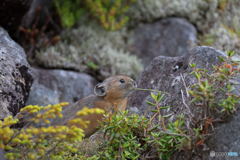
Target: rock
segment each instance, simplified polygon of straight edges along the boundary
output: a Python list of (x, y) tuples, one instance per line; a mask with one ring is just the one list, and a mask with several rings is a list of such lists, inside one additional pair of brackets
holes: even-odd
[[(209, 147), (211, 151), (220, 152), (237, 152), (239, 155), (240, 145), (240, 136), (239, 138), (240, 131), (240, 127), (239, 123), (240, 119), (240, 110), (238, 110), (233, 117), (233, 118), (228, 121), (217, 126), (215, 130), (215, 134), (208, 140), (208, 147)], [(231, 159), (231, 157), (228, 158)]]
[[(150, 89), (154, 89), (169, 93), (170, 97), (169, 98), (169, 105), (171, 106), (182, 105), (181, 90), (185, 91), (184, 85), (181, 76), (186, 80), (187, 86), (195, 83), (195, 79), (190, 76), (191, 69), (188, 65), (191, 63), (195, 63), (198, 68), (204, 68), (208, 69), (212, 68), (212, 65), (219, 63), (218, 56), (222, 56), (225, 54), (210, 47), (197, 47), (192, 49), (189, 54), (185, 53), (184, 56), (176, 57), (168, 57), (160, 56), (155, 58), (151, 63), (143, 72), (137, 82), (138, 83), (138, 87), (143, 88)], [(146, 102), (149, 96), (149, 92), (137, 91), (131, 97), (128, 104), (132, 107), (137, 107), (141, 112), (147, 109)]]
[[(165, 98), (161, 105), (166, 105), (173, 106), (168, 110), (163, 112), (167, 114), (172, 114), (172, 116), (168, 119), (173, 120), (178, 115), (183, 114), (186, 118), (190, 117), (189, 115), (193, 114), (194, 120), (198, 120), (199, 109), (193, 106), (186, 107), (183, 102), (184, 102), (183, 97), (187, 98), (186, 93), (186, 88), (197, 82), (196, 79), (189, 73), (193, 70), (189, 67), (189, 63), (195, 63), (198, 68), (203, 68), (207, 69), (211, 72), (212, 66), (219, 63), (218, 56), (224, 56), (226, 55), (222, 52), (214, 49), (210, 47), (197, 47), (188, 52), (190, 53), (180, 57), (168, 57), (160, 56), (155, 58), (151, 63), (144, 71), (140, 77), (138, 81), (138, 87), (143, 88), (160, 90), (165, 92)], [(240, 134), (240, 127), (239, 123), (240, 117), (240, 110), (233, 115), (231, 119), (220, 124), (216, 124), (216, 128), (213, 135), (209, 137), (203, 150), (198, 151), (199, 155), (194, 155), (194, 153), (184, 152), (177, 153), (173, 155), (173, 159), (189, 159), (210, 159), (209, 156), (210, 151), (221, 152), (227, 152), (232, 151), (238, 152), (240, 148), (239, 143), (240, 143), (240, 139), (238, 135)], [(137, 108), (142, 113), (149, 115), (151, 109), (146, 103), (146, 101), (151, 99), (148, 92), (137, 91), (130, 97), (129, 104), (129, 108), (133, 107)], [(185, 121), (188, 123), (188, 120)]]
[(136, 55), (141, 58), (144, 64), (147, 65), (151, 62), (152, 59), (158, 56), (169, 56), (171, 57), (180, 56), (187, 53), (190, 48), (196, 43), (196, 30), (194, 26), (184, 19), (180, 18), (166, 18), (155, 22), (151, 24), (146, 24), (138, 26), (133, 32), (134, 32), (133, 36), (128, 38), (130, 38), (130, 42), (129, 48), (130, 52)]
[(29, 105), (41, 105), (56, 104), (62, 102), (67, 102), (71, 103), (76, 101), (92, 93), (93, 93), (93, 89), (96, 82), (92, 77), (86, 74), (81, 73), (77, 73), (72, 71), (59, 70), (55, 69), (56, 70), (36, 69), (37, 68), (33, 69), (34, 76), (34, 80), (27, 103)]
[(9, 0), (3, 0), (1, 1), (0, 14), (0, 26), (4, 27), (8, 31), (10, 35), (14, 36), (20, 25), (23, 17), (27, 11), (30, 5), (31, 0), (13, 0), (15, 1)]
[(31, 69), (26, 59), (25, 51), (16, 43), (10, 38), (7, 32), (0, 28), (0, 119), (10, 115), (15, 115), (24, 105), (28, 96), (29, 92), (32, 82), (32, 76), (30, 70)]
[(1, 148), (0, 150), (0, 160), (6, 160), (4, 157), (4, 152)]

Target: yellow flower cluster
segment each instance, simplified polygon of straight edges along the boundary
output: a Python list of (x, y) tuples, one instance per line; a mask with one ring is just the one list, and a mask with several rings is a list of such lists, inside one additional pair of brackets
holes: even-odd
[(12, 116), (8, 116), (10, 117), (6, 117), (3, 121), (0, 121), (0, 149), (4, 149), (5, 147), (5, 145), (4, 144), (9, 142), (11, 138), (14, 134), (14, 131), (9, 127), (12, 125), (16, 124), (18, 121), (18, 119), (14, 119)]
[(89, 123), (89, 121), (84, 120), (80, 117), (93, 114), (104, 114), (105, 112), (104, 110), (97, 108), (90, 108), (84, 107), (84, 108), (76, 113), (76, 118), (73, 119), (68, 121), (68, 125), (71, 126), (80, 126), (82, 128), (87, 128)]
[(35, 123), (43, 122), (47, 124), (51, 123), (50, 122), (49, 119), (53, 119), (57, 117), (62, 118), (62, 107), (66, 106), (70, 103), (65, 102), (57, 104), (45, 106), (31, 105), (27, 106), (22, 109), (21, 110), (19, 116), (20, 117), (27, 113), (30, 117), (29, 121), (33, 121)]
[(84, 107), (82, 110), (78, 111), (76, 115), (79, 116), (83, 116), (91, 114), (103, 114), (106, 112), (104, 110), (97, 108), (90, 108)]
[[(105, 112), (100, 109), (90, 109), (85, 107), (81, 111), (77, 112), (75, 119), (70, 120), (68, 124), (64, 126), (60, 125), (55, 126), (51, 126), (50, 120), (58, 117), (62, 118), (62, 107), (67, 106), (69, 103), (60, 103), (60, 104), (44, 106), (30, 105), (23, 108), (17, 116), (17, 117), (22, 119), (27, 120), (27, 124), (21, 129), (11, 128), (11, 126), (19, 122), (19, 120), (10, 116), (6, 118), (2, 121), (0, 121), (0, 149), (4, 149), (6, 152), (5, 157), (8, 159), (27, 159), (31, 160), (38, 159), (47, 159), (50, 157), (58, 157), (65, 153), (60, 151), (69, 151), (77, 150), (73, 147), (66, 147), (70, 146), (76, 142), (81, 142), (84, 136), (84, 132), (82, 128), (86, 128), (89, 123), (88, 121), (84, 121), (81, 117), (86, 115), (93, 114), (102, 114)], [(37, 124), (44, 122), (46, 126), (37, 127), (31, 124), (35, 123)], [(48, 153), (48, 157), (44, 157), (46, 153)]]
[(75, 126), (81, 126), (83, 128), (87, 128), (89, 123), (89, 121), (85, 121), (80, 118), (76, 118), (68, 121), (68, 125)]

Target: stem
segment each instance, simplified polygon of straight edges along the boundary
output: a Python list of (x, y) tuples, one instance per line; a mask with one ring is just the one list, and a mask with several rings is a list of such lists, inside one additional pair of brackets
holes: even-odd
[(162, 93), (162, 91), (160, 91), (152, 89), (148, 89), (138, 88), (134, 88), (134, 90), (145, 91), (155, 92)]
[(173, 133), (169, 132), (159, 131), (159, 133), (161, 133), (174, 136), (178, 136), (187, 137), (185, 138), (190, 139), (188, 135), (183, 134)]

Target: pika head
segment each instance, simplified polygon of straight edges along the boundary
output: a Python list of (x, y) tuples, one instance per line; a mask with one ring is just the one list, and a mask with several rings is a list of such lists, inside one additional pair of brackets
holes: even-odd
[(109, 99), (119, 99), (126, 98), (132, 90), (136, 87), (136, 83), (134, 80), (127, 76), (122, 75), (118, 75), (116, 76), (112, 76), (108, 78), (101, 83), (97, 84), (94, 89), (94, 91), (95, 95), (103, 97), (105, 96), (106, 97)]

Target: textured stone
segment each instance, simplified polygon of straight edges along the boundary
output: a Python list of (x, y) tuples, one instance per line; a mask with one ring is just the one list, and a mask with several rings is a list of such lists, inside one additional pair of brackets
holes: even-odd
[(134, 54), (140, 57), (145, 65), (148, 65), (152, 59), (158, 56), (169, 56), (171, 57), (180, 56), (187, 53), (190, 48), (196, 43), (196, 30), (194, 26), (184, 19), (178, 18), (167, 18), (156, 22), (148, 24), (141, 25), (136, 28), (133, 32), (133, 36), (129, 37), (130, 41), (129, 50)]
[(9, 37), (8, 33), (1, 28), (0, 29), (0, 119), (10, 115), (15, 115), (24, 105), (28, 96), (29, 92), (32, 82), (32, 76), (30, 72), (30, 67), (26, 59), (26, 56), (24, 50), (16, 43)]
[(96, 82), (92, 77), (86, 74), (74, 72), (72, 71), (56, 70), (34, 69), (33, 72), (34, 76), (34, 80), (27, 103), (27, 104), (36, 105), (41, 105), (56, 104), (62, 102), (67, 102), (71, 103), (89, 95), (89, 94), (93, 93), (93, 89)]
[[(138, 83), (138, 87), (143, 88), (160, 90), (169, 93), (171, 96), (170, 100), (171, 104), (168, 105), (174, 106), (182, 104), (181, 94), (181, 90), (185, 90), (181, 78), (181, 74), (188, 84), (189, 85), (194, 83), (195, 81), (192, 76), (191, 77), (189, 73), (193, 70), (188, 66), (190, 62), (191, 63), (195, 63), (198, 68), (211, 68), (213, 64), (217, 64), (219, 62), (218, 57), (220, 55), (224, 55), (224, 53), (216, 50), (210, 47), (197, 47), (192, 49), (189, 54), (184, 54), (184, 56), (178, 57), (170, 57), (160, 56), (155, 58), (151, 63), (143, 72), (137, 82)], [(141, 111), (145, 110), (146, 104), (146, 100), (149, 95), (149, 92), (136, 91), (132, 96), (130, 102), (130, 106), (140, 108)]]

